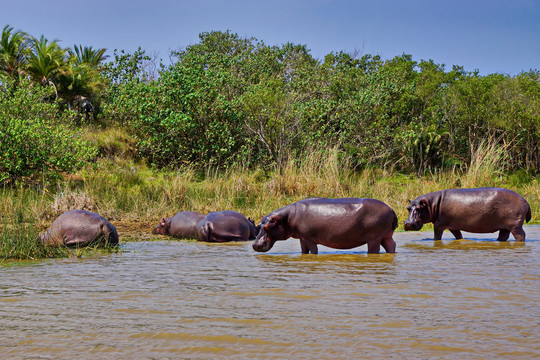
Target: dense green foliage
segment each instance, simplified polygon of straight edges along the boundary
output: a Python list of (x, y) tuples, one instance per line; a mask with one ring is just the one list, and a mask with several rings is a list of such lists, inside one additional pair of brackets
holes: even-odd
[[(495, 74), (483, 76), (454, 65), (451, 70), (430, 60), (414, 61), (412, 56), (404, 54), (385, 61), (374, 55), (356, 56), (342, 52), (329, 54), (322, 60), (314, 59), (305, 45), (286, 44), (271, 47), (253, 38), (244, 38), (229, 32), (201, 33), (199, 42), (172, 54), (174, 61), (168, 66), (158, 64), (141, 49), (133, 53), (115, 52), (113, 60), (104, 64), (104, 51), (74, 46), (73, 50), (61, 49), (55, 41), (34, 38), (6, 26), (1, 39), (0, 70), (18, 84), (26, 77), (45, 88), (54, 89), (54, 96), (26, 100), (34, 106), (44, 106), (53, 99), (68, 107), (82, 96), (95, 99), (99, 123), (122, 129), (135, 139), (135, 155), (156, 167), (208, 169), (240, 165), (251, 168), (283, 168), (291, 158), (301, 159), (308, 153), (335, 150), (354, 168), (374, 167), (419, 174), (445, 169), (467, 170), (473, 160), (473, 154), (487, 144), (495, 144), (504, 149), (503, 167), (510, 171), (524, 169), (534, 174), (540, 169), (540, 72), (533, 70), (514, 76)], [(16, 174), (26, 176), (37, 169), (51, 166), (40, 163)], [(62, 170), (75, 168), (71, 160)], [(65, 124), (59, 111), (58, 124)], [(27, 135), (21, 130), (15, 132), (23, 138)]]
[(43, 100), (50, 97), (52, 89), (47, 87), (34, 86), (22, 79), (16, 87), (7, 78), (0, 76), (0, 83), (4, 89), (0, 93), (0, 183), (23, 179), (31, 179), (40, 176), (46, 179), (51, 179), (59, 176), (61, 172), (70, 172), (81, 167), (85, 162), (96, 155), (96, 148), (80, 138), (80, 131), (73, 129), (71, 125), (74, 116), (73, 112), (60, 111), (57, 103), (52, 103)]
[(540, 135), (540, 72), (529, 71), (513, 77), (499, 74), (485, 76), (466, 72), (457, 65), (447, 72), (444, 66), (430, 61), (414, 61), (410, 55), (402, 55), (386, 61), (367, 55), (358, 58), (346, 53), (328, 54), (322, 62), (312, 58), (305, 46), (296, 45), (268, 46), (261, 42), (226, 32), (201, 33), (199, 42), (176, 54), (177, 61), (161, 70), (156, 80), (144, 75), (144, 51), (130, 56), (117, 57), (111, 69), (131, 69), (130, 76), (116, 82), (107, 97), (108, 109), (105, 115), (126, 125), (137, 139), (139, 154), (155, 165), (177, 167), (187, 163), (201, 168), (209, 165), (229, 166), (235, 163), (282, 166), (292, 154), (299, 158), (307, 152), (337, 147), (341, 153), (354, 158), (354, 166), (375, 166), (420, 174), (437, 169), (459, 167), (464, 169), (471, 163), (471, 155), (489, 139), (508, 149), (504, 165), (510, 170), (525, 168), (536, 173), (540, 167), (539, 143)]

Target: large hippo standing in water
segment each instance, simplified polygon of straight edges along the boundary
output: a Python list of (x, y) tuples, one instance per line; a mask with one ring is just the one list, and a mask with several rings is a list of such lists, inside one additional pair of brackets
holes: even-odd
[(156, 234), (169, 235), (178, 238), (188, 238), (193, 239), (197, 238), (197, 234), (196, 227), (197, 223), (203, 219), (206, 215), (193, 211), (182, 211), (184, 212), (179, 212), (172, 217), (165, 219), (164, 217), (154, 229), (152, 233)]
[(511, 233), (517, 241), (525, 241), (525, 233), (522, 227), (523, 223), (531, 219), (531, 209), (528, 203), (522, 196), (508, 189), (485, 187), (487, 188), (459, 189), (453, 189), (443, 190), (422, 195), (411, 201), (408, 207), (409, 215), (404, 224), (405, 230), (420, 230), (424, 223), (432, 222), (434, 226), (434, 240), (440, 240), (445, 229), (449, 229), (456, 239), (463, 239), (461, 231), (476, 233), (490, 233), (499, 231), (498, 241), (506, 241)]
[(285, 240), (291, 237), (300, 239), (301, 251), (305, 254), (310, 253), (318, 254), (318, 244), (337, 249), (348, 249), (368, 244), (368, 253), (379, 253), (381, 244), (387, 253), (394, 253), (396, 245), (392, 237), (398, 223), (396, 214), (390, 207), (381, 201), (375, 199), (345, 198), (334, 199), (320, 198), (310, 198), (293, 203), (274, 211), (262, 219), (259, 225), (260, 230), (253, 244), (253, 249), (260, 252), (265, 252), (271, 249), (275, 242), (279, 240)]
[(40, 235), (40, 239), (45, 243), (52, 245), (83, 246), (98, 244), (101, 245), (118, 245), (119, 239), (116, 228), (103, 217), (95, 213), (82, 210), (71, 210), (62, 214), (54, 221), (46, 232)]
[(196, 226), (197, 236), (199, 241), (214, 242), (244, 241), (254, 239), (257, 233), (257, 228), (252, 220), (248, 219), (243, 215), (235, 211), (227, 210), (225, 211), (211, 212), (204, 217)]

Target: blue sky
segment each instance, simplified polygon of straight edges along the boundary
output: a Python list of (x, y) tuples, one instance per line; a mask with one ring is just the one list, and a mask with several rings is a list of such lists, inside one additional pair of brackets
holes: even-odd
[(134, 50), (139, 46), (151, 54), (157, 54), (166, 61), (171, 50), (177, 50), (198, 42), (200, 32), (216, 30), (230, 31), (244, 37), (254, 37), (270, 45), (278, 45), (289, 42), (306, 45), (314, 57), (321, 58), (331, 52), (344, 51), (375, 55), (387, 59), (404, 53), (411, 54), (416, 61), (431, 59), (449, 69), (454, 65), (463, 66), (466, 71), (480, 70), (480, 74), (501, 73), (513, 75), (532, 69), (540, 69), (540, 0), (402, 0), (371, 0), (367, 1), (333, 0), (274, 0), (270, 1), (226, 0), (173, 1), (161, 0), (95, 0), (87, 1), (65, 0), (0, 0), (0, 26), (10, 25), (16, 29), (25, 31), (36, 37), (43, 35), (49, 39), (59, 39), (62, 47), (70, 47), (74, 44), (108, 49), (109, 56), (116, 49)]

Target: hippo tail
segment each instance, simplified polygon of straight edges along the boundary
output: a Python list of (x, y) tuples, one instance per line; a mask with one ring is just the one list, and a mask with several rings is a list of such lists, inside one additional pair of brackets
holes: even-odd
[(529, 205), (525, 220), (526, 220), (527, 223), (531, 220), (532, 216), (530, 205)]
[(396, 214), (394, 210), (393, 213), (394, 217), (392, 225), (393, 230), (395, 230), (398, 226), (398, 219)]

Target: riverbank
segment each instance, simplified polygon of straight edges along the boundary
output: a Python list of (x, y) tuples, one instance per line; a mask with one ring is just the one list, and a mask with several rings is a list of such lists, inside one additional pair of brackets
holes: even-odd
[(38, 232), (44, 231), (57, 216), (70, 209), (82, 209), (99, 213), (116, 226), (122, 240), (147, 240), (152, 238), (151, 230), (162, 217), (169, 217), (180, 211), (190, 210), (205, 213), (223, 210), (235, 210), (257, 221), (271, 211), (303, 198), (316, 196), (333, 198), (344, 197), (363, 197), (380, 199), (392, 207), (397, 213), (400, 231), (408, 214), (406, 208), (408, 201), (424, 193), (448, 188), (494, 186), (508, 188), (522, 195), (530, 203), (533, 219), (529, 224), (538, 224), (540, 217), (540, 187), (537, 178), (526, 174), (505, 174), (488, 167), (472, 166), (465, 173), (457, 170), (436, 173), (421, 177), (411, 174), (395, 173), (378, 169), (369, 169), (359, 172), (355, 171), (335, 153), (330, 152), (324, 157), (316, 156), (298, 161), (292, 159), (281, 173), (259, 169), (251, 170), (240, 167), (223, 170), (208, 170), (203, 175), (189, 168), (179, 171), (155, 170), (133, 160), (105, 158), (100, 160), (93, 165), (65, 178), (54, 186), (39, 185), (4, 188), (0, 190), (0, 210), (4, 238), (11, 236), (6, 232), (16, 233), (21, 224), (28, 224)]

